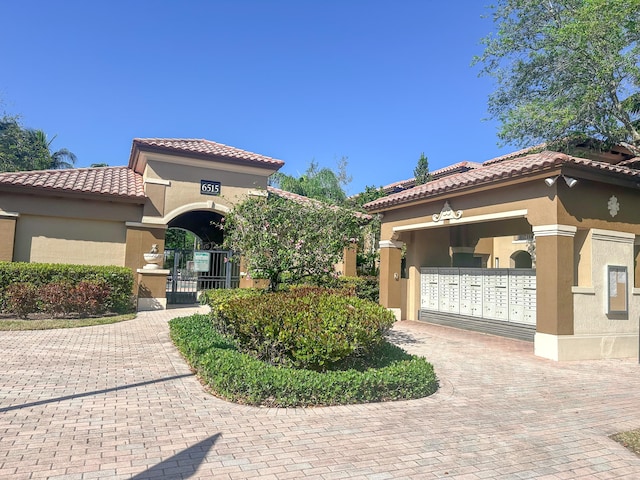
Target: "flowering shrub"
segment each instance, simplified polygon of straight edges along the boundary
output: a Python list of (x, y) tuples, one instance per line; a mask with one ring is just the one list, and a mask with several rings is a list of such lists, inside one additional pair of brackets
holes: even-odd
[(274, 292), (282, 282), (295, 283), (304, 278), (311, 276), (329, 276), (334, 272), (333, 265), (341, 261), (344, 248), (349, 246), (354, 238), (358, 236), (359, 228), (358, 219), (352, 211), (311, 200), (305, 203), (300, 203), (272, 195), (265, 197), (250, 197), (229, 212), (223, 225), (225, 247), (245, 255), (249, 276), (256, 279), (268, 279), (270, 283), (269, 289)]

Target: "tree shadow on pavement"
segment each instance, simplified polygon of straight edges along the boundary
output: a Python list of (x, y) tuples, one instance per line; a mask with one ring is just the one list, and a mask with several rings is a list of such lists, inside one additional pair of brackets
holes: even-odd
[(163, 478), (182, 479), (187, 479), (194, 475), (221, 434), (218, 433), (178, 453), (156, 465), (132, 477), (131, 480), (146, 480)]
[(416, 339), (416, 337), (409, 333), (395, 330), (390, 330), (392, 331), (387, 332), (385, 336), (388, 341), (397, 345), (402, 344), (415, 344), (420, 342)]

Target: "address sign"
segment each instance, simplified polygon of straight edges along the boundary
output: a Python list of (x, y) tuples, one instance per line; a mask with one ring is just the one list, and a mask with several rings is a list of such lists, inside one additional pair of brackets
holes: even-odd
[(219, 196), (221, 191), (221, 182), (215, 181), (205, 180), (201, 180), (201, 184), (200, 188), (201, 194)]

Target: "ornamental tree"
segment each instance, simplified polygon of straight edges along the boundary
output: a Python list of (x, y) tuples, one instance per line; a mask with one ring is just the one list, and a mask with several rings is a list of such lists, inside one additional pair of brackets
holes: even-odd
[(502, 123), (499, 137), (506, 142), (526, 146), (541, 142), (556, 142), (587, 137), (610, 143), (626, 142), (637, 151), (640, 145), (640, 0), (550, 0), (542, 2), (525, 0), (498, 0), (493, 8), (493, 17), (497, 32), (484, 38), (485, 52), (473, 61), (483, 64), (483, 72), (497, 79), (497, 87), (489, 100), (489, 112)]
[(223, 224), (225, 247), (242, 254), (245, 258), (247, 271), (252, 278), (269, 279), (269, 289), (275, 291), (282, 282), (294, 283), (309, 276), (326, 276), (334, 274), (334, 265), (341, 261), (344, 249), (357, 237), (359, 228), (358, 219), (352, 211), (312, 200), (298, 202), (282, 198), (275, 195), (249, 197), (235, 207), (226, 217)]
[(414, 170), (415, 181), (415, 185), (421, 185), (431, 181), (432, 178), (429, 172), (429, 166), (427, 157), (424, 155), (423, 151)]

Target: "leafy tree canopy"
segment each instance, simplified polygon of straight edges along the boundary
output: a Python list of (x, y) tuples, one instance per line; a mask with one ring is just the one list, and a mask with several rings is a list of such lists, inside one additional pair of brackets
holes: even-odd
[(431, 176), (429, 170), (429, 166), (427, 156), (426, 158), (423, 151), (414, 170), (415, 181), (415, 185), (421, 185), (431, 181)]
[(373, 201), (386, 195), (381, 187), (366, 185), (364, 191), (347, 199), (346, 203), (349, 207), (357, 209), (362, 211), (366, 211), (361, 207), (367, 203)]
[(500, 138), (505, 142), (526, 146), (544, 141), (555, 142), (587, 137), (610, 143), (624, 142), (640, 148), (640, 0), (550, 0), (542, 2), (525, 0), (498, 0), (493, 9), (493, 18), (498, 32), (483, 39), (484, 53), (473, 60), (483, 65), (482, 72), (497, 79), (497, 87), (489, 100), (489, 113), (501, 122)]
[(49, 140), (46, 134), (41, 130), (24, 128), (19, 122), (18, 117), (6, 115), (0, 118), (0, 171), (5, 172), (50, 169), (72, 168), (76, 161), (76, 156), (65, 148), (51, 152), (51, 144), (55, 138)]
[(338, 162), (338, 171), (337, 173), (329, 168), (319, 168), (318, 162), (312, 161), (304, 174), (298, 178), (279, 172), (275, 173), (271, 178), (271, 184), (277, 188), (311, 198), (334, 204), (343, 204), (347, 198), (343, 187), (347, 185), (352, 179), (346, 172), (347, 159), (344, 157)]
[(359, 228), (358, 222), (352, 211), (318, 202), (312, 201), (301, 203), (284, 199), (275, 195), (264, 197), (249, 197), (228, 213), (223, 224), (225, 248), (241, 252), (246, 258), (248, 272), (254, 278), (269, 278), (271, 290), (276, 290), (279, 284), (286, 280), (294, 283), (308, 276), (324, 276), (333, 274), (333, 266), (342, 259), (343, 249), (351, 244), (352, 239), (357, 237)]

